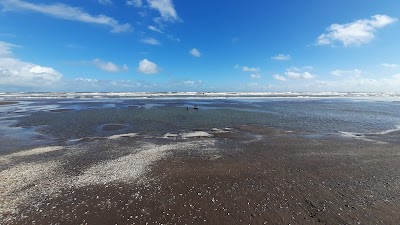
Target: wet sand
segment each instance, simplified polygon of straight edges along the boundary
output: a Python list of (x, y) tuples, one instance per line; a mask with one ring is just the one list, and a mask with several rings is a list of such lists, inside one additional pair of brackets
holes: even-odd
[(59, 113), (64, 112), (73, 111), (76, 109), (55, 109), (53, 110), (49, 110), (49, 112)]
[(14, 102), (4, 101), (0, 101), (0, 106), (5, 105), (17, 104), (19, 102)]
[(101, 126), (101, 130), (104, 131), (114, 131), (123, 129), (127, 127), (126, 125), (122, 124), (105, 124)]
[(4, 182), (0, 183), (0, 197), (9, 201), (8, 197), (23, 193), (27, 196), (7, 206), (16, 206), (15, 211), (3, 209), (0, 224), (188, 224), (397, 224), (400, 218), (400, 147), (398, 143), (379, 144), (360, 140), (325, 138), (321, 139), (302, 138), (289, 132), (254, 126), (240, 126), (227, 131), (215, 130), (210, 137), (200, 136), (185, 138), (171, 138), (135, 136), (96, 140), (72, 147), (59, 147), (31, 150), (27, 152), (0, 158), (2, 166), (0, 176), (21, 175), (22, 171), (14, 169), (19, 165), (36, 165), (36, 169), (47, 167), (51, 171), (34, 179), (29, 179), (20, 184), (16, 182), (16, 187), (10, 193)]

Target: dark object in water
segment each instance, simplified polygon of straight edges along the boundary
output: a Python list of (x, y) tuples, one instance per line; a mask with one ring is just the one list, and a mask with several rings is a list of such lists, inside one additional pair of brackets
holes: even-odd
[(196, 106), (192, 109), (199, 110), (197, 106)]

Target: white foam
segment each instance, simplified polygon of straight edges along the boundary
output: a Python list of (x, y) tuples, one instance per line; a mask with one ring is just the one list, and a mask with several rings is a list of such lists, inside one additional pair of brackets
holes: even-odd
[(351, 138), (355, 139), (360, 140), (371, 142), (374, 142), (378, 144), (388, 144), (385, 142), (379, 141), (371, 139), (365, 137), (365, 134), (356, 133), (350, 132), (339, 131), (339, 133), (343, 136), (347, 138)]
[(163, 135), (163, 138), (175, 138), (180, 137), (178, 136), (180, 135), (171, 133), (167, 133)]
[(229, 129), (224, 129), (224, 130), (216, 128), (214, 128), (212, 129), (214, 133), (228, 133), (231, 132), (227, 130)]
[(137, 133), (125, 133), (127, 134), (122, 134), (114, 135), (107, 137), (107, 139), (113, 140), (121, 138), (132, 137), (138, 136), (137, 135)]
[(213, 135), (204, 131), (192, 131), (194, 132), (190, 132), (182, 133), (181, 136), (182, 138), (186, 138), (203, 137), (212, 137)]
[(383, 135), (398, 131), (400, 131), (400, 125), (397, 125), (396, 128), (387, 130), (386, 131), (378, 132), (377, 134)]

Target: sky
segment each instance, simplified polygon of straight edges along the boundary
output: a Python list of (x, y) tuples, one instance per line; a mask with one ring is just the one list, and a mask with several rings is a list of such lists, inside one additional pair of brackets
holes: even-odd
[(184, 91), (193, 92), (278, 92), (282, 91), (323, 92), (337, 91), (342, 92), (400, 92), (400, 2), (396, 0), (305, 0), (301, 1), (285, 0), (124, 0), (0, 0), (0, 92), (48, 91), (53, 92), (81, 91), (86, 92), (108, 91), (117, 92), (169, 92)]

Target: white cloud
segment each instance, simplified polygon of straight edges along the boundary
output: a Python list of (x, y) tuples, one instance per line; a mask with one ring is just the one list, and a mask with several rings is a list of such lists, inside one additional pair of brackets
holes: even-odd
[(399, 68), (400, 66), (400, 65), (396, 64), (383, 63), (381, 64), (383, 67), (390, 68)]
[(76, 81), (73, 83), (74, 88), (80, 89), (81, 88), (90, 88), (90, 90), (94, 90), (91, 88), (95, 88), (101, 86), (101, 82), (100, 81), (96, 79), (86, 78), (77, 78), (72, 81)]
[(100, 69), (105, 71), (110, 72), (116, 73), (117, 72), (126, 71), (128, 70), (128, 66), (126, 65), (124, 65), (120, 67), (115, 64), (111, 62), (104, 61), (100, 59), (94, 59), (92, 62), (96, 67)]
[(335, 70), (331, 71), (331, 74), (335, 76), (346, 76), (350, 77), (350, 76), (354, 77), (358, 77), (362, 76), (362, 71), (358, 69), (353, 69), (355, 70)]
[(127, 0), (126, 3), (126, 5), (137, 7), (139, 8), (142, 7), (143, 3), (142, 0)]
[(20, 46), (8, 43), (1, 41), (0, 42), (0, 57), (3, 57), (12, 56), (12, 48), (20, 47)]
[(253, 73), (261, 71), (260, 70), (260, 68), (252, 68), (247, 66), (243, 66), (242, 69), (242, 71), (247, 72), (253, 72)]
[(315, 69), (311, 66), (305, 66), (301, 67), (291, 67), (286, 70), (289, 71), (294, 71), (298, 72), (303, 71), (311, 70)]
[(271, 59), (279, 61), (284, 61), (292, 59), (290, 58), (292, 57), (288, 54), (289, 55), (282, 54), (278, 54), (278, 55), (271, 57)]
[(397, 21), (397, 19), (390, 17), (386, 15), (375, 15), (368, 19), (357, 20), (353, 22), (344, 24), (333, 24), (327, 28), (327, 33), (322, 34), (318, 37), (317, 44), (322, 45), (331, 45), (336, 42), (340, 42), (345, 46), (358, 46), (369, 43), (375, 38), (375, 34), (377, 30)]
[(314, 75), (309, 72), (300, 72), (286, 71), (285, 74), (288, 78), (293, 79), (311, 79), (315, 78), (315, 75)]
[(147, 0), (148, 3), (151, 8), (159, 11), (162, 20), (167, 21), (175, 21), (180, 20), (173, 5), (172, 0)]
[(111, 27), (111, 32), (115, 32), (115, 33), (131, 31), (132, 29), (131, 25), (127, 23), (121, 24), (115, 19), (101, 14), (99, 15), (91, 15), (81, 9), (76, 7), (72, 7), (64, 4), (59, 3), (51, 4), (37, 4), (26, 2), (19, 0), (4, 0), (0, 2), (0, 4), (3, 5), (6, 10), (23, 10), (35, 12), (40, 13), (45, 15), (67, 20), (76, 21), (92, 24), (96, 24)]
[(179, 42), (181, 42), (181, 39), (176, 37), (172, 35), (167, 35), (167, 38), (172, 41)]
[(258, 79), (261, 78), (261, 75), (256, 73), (255, 74), (251, 74), (250, 77), (254, 79)]
[(154, 31), (160, 33), (164, 33), (162, 30), (154, 26), (148, 26), (147, 28), (152, 31)]
[(146, 44), (153, 45), (158, 45), (162, 44), (156, 39), (154, 38), (144, 38), (146, 39), (142, 39), (141, 41)]
[(114, 3), (110, 0), (98, 0), (99, 3), (103, 5), (110, 5)]
[(274, 79), (281, 81), (285, 81), (288, 79), (284, 77), (279, 75), (280, 74), (276, 74), (272, 76), (274, 77)]
[(184, 83), (182, 84), (191, 86), (196, 85), (201, 85), (203, 82), (200, 80), (195, 81), (191, 80), (187, 80), (182, 82)]
[(201, 53), (198, 49), (194, 48), (190, 50), (190, 54), (195, 57), (201, 57)]
[(84, 82), (95, 83), (99, 81), (97, 79), (83, 78), (77, 78), (73, 80), (77, 81), (81, 81)]
[(147, 59), (144, 59), (139, 62), (138, 69), (139, 72), (145, 74), (155, 74), (159, 72), (159, 69), (156, 63), (152, 62)]
[(14, 57), (11, 49), (18, 46), (12, 44), (0, 41), (0, 85), (10, 85), (28, 87), (41, 87), (51, 85), (57, 82), (62, 78), (62, 74), (54, 69), (50, 67), (41, 66), (33, 63), (23, 61)]

